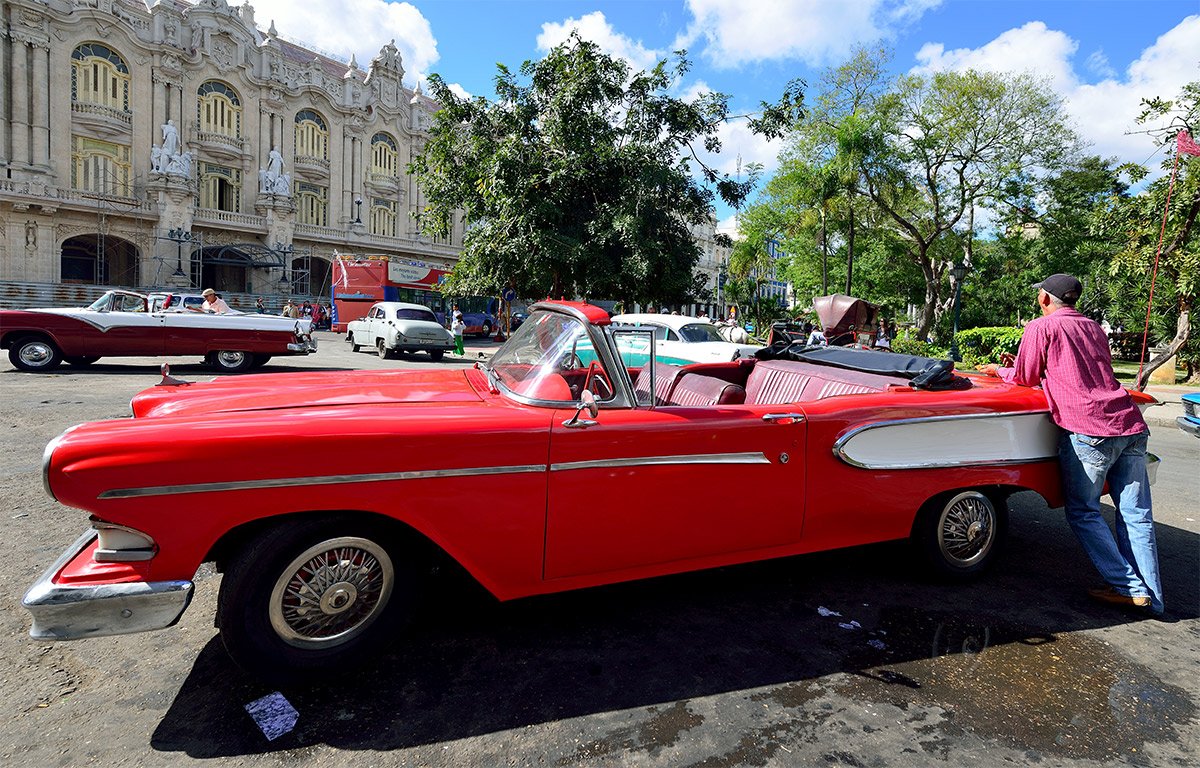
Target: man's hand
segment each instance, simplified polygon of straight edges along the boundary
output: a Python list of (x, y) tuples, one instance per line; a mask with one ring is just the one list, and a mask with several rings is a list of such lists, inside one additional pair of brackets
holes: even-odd
[(1015, 362), (1015, 355), (1005, 352), (999, 354), (1000, 360), (1000, 367), (1012, 367)]
[(976, 370), (986, 375), (995, 377), (999, 375), (998, 370), (999, 366), (996, 364), (985, 364), (976, 366)]

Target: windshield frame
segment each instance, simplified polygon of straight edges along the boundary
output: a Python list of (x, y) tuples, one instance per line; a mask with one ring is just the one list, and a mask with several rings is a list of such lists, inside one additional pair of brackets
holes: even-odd
[(509, 387), (495, 365), (496, 358), (503, 360), (505, 350), (515, 341), (520, 343), (529, 335), (536, 333), (538, 314), (543, 312), (565, 316), (581, 325), (584, 333), (576, 339), (573, 350), (583, 337), (589, 340), (608, 381), (613, 384), (614, 393), (612, 397), (604, 400), (596, 400), (601, 409), (627, 409), (633, 407), (632, 386), (627, 371), (615, 353), (611, 336), (607, 329), (593, 325), (583, 313), (572, 307), (554, 303), (540, 302), (528, 308), (528, 317), (491, 359), (485, 368), (496, 389), (505, 397), (527, 405), (565, 410), (572, 409), (579, 405), (580, 399), (564, 400), (550, 400), (532, 397), (516, 391)]

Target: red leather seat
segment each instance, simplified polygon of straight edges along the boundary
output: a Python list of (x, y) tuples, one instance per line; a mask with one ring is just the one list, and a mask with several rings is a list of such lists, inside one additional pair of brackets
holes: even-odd
[(675, 382), (670, 394), (668, 404), (682, 406), (706, 406), (742, 404), (746, 401), (746, 390), (741, 386), (713, 377), (684, 372)]
[(650, 395), (651, 379), (650, 368), (654, 367), (654, 405), (666, 405), (676, 380), (683, 372), (682, 367), (653, 361), (648, 361), (640, 371), (634, 385), (634, 389), (637, 405), (649, 405), (651, 401)]

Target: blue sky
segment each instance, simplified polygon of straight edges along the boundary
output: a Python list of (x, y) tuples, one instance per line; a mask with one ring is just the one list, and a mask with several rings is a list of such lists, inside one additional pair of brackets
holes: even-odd
[[(516, 68), (525, 59), (538, 58), (575, 28), (610, 52), (642, 68), (679, 47), (687, 47), (694, 66), (680, 93), (706, 88), (730, 94), (735, 112), (752, 109), (759, 101), (776, 99), (787, 81), (798, 76), (814, 86), (825, 68), (839, 64), (854, 45), (882, 44), (893, 49), (895, 72), (949, 69), (1028, 69), (1046, 78), (1063, 97), (1078, 131), (1097, 153), (1127, 161), (1157, 163), (1154, 144), (1144, 136), (1127, 134), (1141, 97), (1174, 95), (1182, 84), (1200, 78), (1200, 0), (740, 0), (435, 0), (400, 2), (377, 0), (251, 0), (261, 27), (274, 20), (281, 34), (346, 58), (353, 53), (364, 68), (384, 43), (393, 38), (403, 54), (409, 86), (434, 71), (467, 94), (490, 96), (497, 62)], [(739, 157), (773, 168), (779, 145), (766, 144), (735, 123), (722, 132), (726, 150), (713, 162), (732, 172)], [(726, 221), (732, 212), (720, 208), (717, 216)]]

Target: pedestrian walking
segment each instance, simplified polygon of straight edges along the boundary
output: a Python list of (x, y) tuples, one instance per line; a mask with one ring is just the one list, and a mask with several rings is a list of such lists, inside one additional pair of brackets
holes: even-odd
[(264, 314), (266, 310), (263, 298), (261, 296), (256, 299), (255, 307), (256, 313), (260, 314)]
[[(1028, 322), (1016, 356), (1001, 355), (1001, 365), (980, 365), (980, 371), (1022, 386), (1042, 386), (1054, 421), (1062, 430), (1058, 445), (1067, 520), (1090, 559), (1109, 586), (1088, 591), (1094, 599), (1162, 614), (1164, 606), (1146, 461), (1148, 426), (1127, 392), (1115, 379), (1107, 338), (1100, 325), (1074, 309), (1083, 289), (1077, 277), (1056, 273), (1035, 285), (1041, 317)], [(1116, 510), (1116, 536), (1101, 515), (1100, 500), (1107, 482)]]
[(463, 338), (463, 334), (465, 329), (465, 324), (463, 316), (461, 312), (455, 312), (453, 318), (450, 329), (454, 337), (455, 349), (455, 354), (459, 356), (465, 356), (465, 350)]

